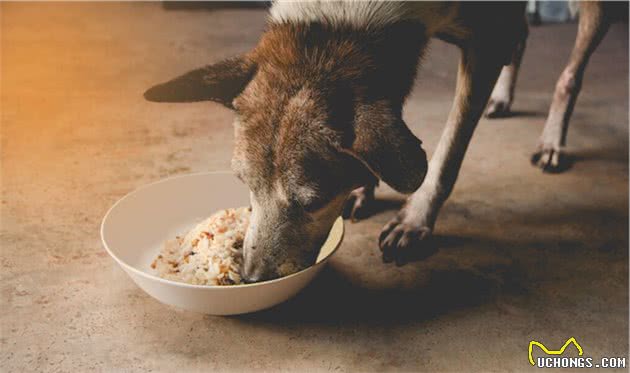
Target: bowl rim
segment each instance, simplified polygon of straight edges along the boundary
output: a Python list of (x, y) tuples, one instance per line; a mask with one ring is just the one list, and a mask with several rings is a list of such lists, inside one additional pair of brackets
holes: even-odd
[(100, 231), (100, 235), (101, 241), (107, 253), (124, 269), (147, 279), (178, 287), (198, 289), (220, 289), (227, 290), (241, 288), (249, 288), (279, 282), (289, 278), (298, 276), (304, 272), (308, 271), (326, 263), (331, 256), (337, 251), (343, 240), (345, 233), (345, 227), (344, 222), (341, 216), (336, 219), (332, 227), (341, 219), (341, 232), (338, 240), (329, 254), (316, 263), (306, 268), (292, 274), (274, 279), (249, 284), (227, 285), (197, 285), (165, 279), (143, 271), (127, 263), (114, 254), (107, 243), (104, 234), (105, 225), (111, 213), (122, 201), (147, 188), (162, 183), (185, 177), (220, 174), (227, 175), (234, 175), (229, 171), (203, 171), (199, 172), (172, 176), (145, 184), (129, 192), (115, 202), (107, 211), (101, 220)]

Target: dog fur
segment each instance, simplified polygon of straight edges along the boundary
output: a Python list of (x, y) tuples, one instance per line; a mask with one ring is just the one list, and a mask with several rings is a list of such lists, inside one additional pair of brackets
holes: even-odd
[[(343, 1), (281, 2), (272, 5), (267, 29), (256, 47), (249, 53), (194, 71), (149, 89), (144, 95), (149, 101), (176, 102), (215, 100), (235, 110), (235, 146), (232, 164), (234, 172), (250, 187), (253, 214), (244, 245), (244, 278), (251, 281), (268, 279), (294, 272), (312, 264), (322, 243), (348, 196), (352, 195), (355, 210), (373, 200), (374, 185), (380, 179), (402, 193), (413, 193), (397, 216), (384, 227), (379, 240), (385, 261), (405, 262), (413, 250), (422, 250), (422, 243), (430, 237), (439, 209), (452, 190), (468, 143), (492, 93), (487, 115), (505, 114), (511, 105), (516, 75), (527, 33), (523, 3), (491, 3)], [(433, 36), (459, 46), (461, 55), (454, 103), (442, 136), (429, 165), (420, 141), (410, 131), (402, 119), (402, 107), (413, 83), (419, 63), (429, 41)]]

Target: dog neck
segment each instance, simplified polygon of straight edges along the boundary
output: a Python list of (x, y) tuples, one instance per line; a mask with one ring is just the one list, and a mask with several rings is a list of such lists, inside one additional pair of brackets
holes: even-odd
[(352, 0), (336, 1), (310, 1), (276, 0), (270, 10), (270, 22), (275, 23), (284, 23), (288, 22), (295, 23), (325, 22), (337, 26), (350, 26), (358, 30), (380, 29), (402, 21), (417, 21), (422, 23), (429, 36), (440, 31), (447, 25), (452, 23), (458, 12), (459, 4), (452, 2), (420, 2)]

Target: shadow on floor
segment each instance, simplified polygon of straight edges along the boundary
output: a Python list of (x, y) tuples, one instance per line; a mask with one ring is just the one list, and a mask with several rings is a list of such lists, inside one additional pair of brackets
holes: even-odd
[[(518, 262), (505, 263), (498, 261), (490, 264), (481, 262), (468, 266), (459, 266), (455, 263), (428, 267), (409, 288), (394, 287), (379, 289), (369, 289), (353, 283), (329, 265), (311, 285), (294, 298), (280, 305), (265, 311), (234, 317), (240, 320), (277, 324), (306, 323), (326, 324), (340, 322), (349, 323), (376, 322), (380, 325), (397, 324), (415, 321), (428, 320), (446, 313), (495, 301), (498, 297), (526, 295), (525, 273)], [(441, 243), (443, 249), (455, 246), (480, 244), (470, 239), (464, 238), (437, 236), (435, 240)]]
[(628, 147), (618, 149), (614, 148), (598, 149), (576, 149), (569, 155), (573, 157), (574, 164), (576, 162), (585, 162), (600, 161), (619, 164), (627, 164), (628, 160)]
[[(575, 209), (571, 214), (544, 212), (544, 219), (537, 213), (520, 212), (517, 224), (529, 227), (533, 224), (569, 225), (582, 225), (602, 227), (592, 233), (592, 241), (584, 242), (561, 232), (550, 236), (500, 240), (472, 237), (436, 235), (433, 239), (437, 254), (427, 261), (415, 263), (415, 271), (402, 285), (400, 281), (382, 281), (383, 288), (376, 289), (365, 286), (357, 276), (344, 274), (330, 266), (308, 287), (294, 298), (285, 303), (265, 311), (234, 317), (240, 321), (284, 326), (306, 323), (327, 325), (336, 323), (394, 325), (430, 320), (449, 313), (490, 303), (500, 304), (505, 298), (518, 303), (528, 302), (532, 284), (538, 284), (548, 278), (571, 278), (573, 269), (583, 266), (585, 260), (593, 265), (601, 265), (602, 260), (627, 260), (628, 235), (616, 232), (627, 226), (628, 214), (607, 209)], [(365, 275), (385, 279), (382, 274), (370, 275), (379, 268), (365, 268)], [(391, 267), (380, 267), (385, 271), (391, 271)]]
[(528, 118), (544, 118), (546, 115), (546, 113), (540, 111), (524, 110), (510, 110), (509, 112), (505, 113), (498, 114), (495, 116), (487, 118), (491, 120), (498, 119), (505, 119), (517, 117)]

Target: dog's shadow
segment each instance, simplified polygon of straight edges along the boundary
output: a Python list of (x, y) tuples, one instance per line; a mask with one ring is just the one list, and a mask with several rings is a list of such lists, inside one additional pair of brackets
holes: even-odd
[[(489, 266), (475, 265), (465, 267), (450, 264), (446, 265), (428, 265), (423, 267), (423, 274), (414, 279), (410, 285), (401, 287), (397, 284), (387, 285), (378, 289), (366, 287), (352, 282), (352, 276), (347, 276), (331, 267), (327, 267), (314, 282), (294, 298), (280, 305), (264, 311), (235, 317), (240, 320), (276, 324), (292, 324), (313, 323), (317, 324), (338, 323), (362, 323), (397, 324), (421, 320), (428, 320), (448, 312), (477, 306), (492, 301), (502, 294), (521, 294), (525, 292), (523, 271), (516, 265), (494, 264)], [(436, 237), (436, 244), (442, 249), (466, 244), (467, 239), (451, 237)]]

